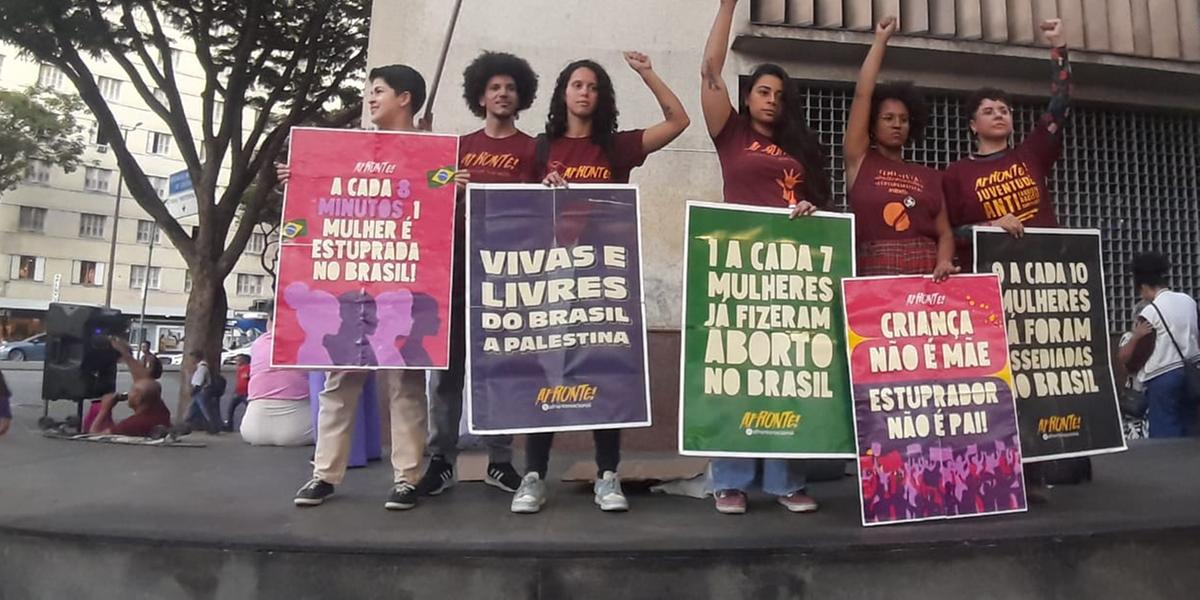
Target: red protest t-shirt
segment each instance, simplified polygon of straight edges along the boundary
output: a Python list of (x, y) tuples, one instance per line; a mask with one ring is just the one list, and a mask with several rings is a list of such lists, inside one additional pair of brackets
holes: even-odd
[[(569, 183), (628, 183), (632, 169), (641, 166), (645, 161), (647, 154), (643, 147), (643, 138), (644, 130), (621, 131), (615, 135), (611, 153), (607, 153), (589, 138), (577, 138), (561, 137), (550, 142), (546, 167), (547, 171), (558, 171)], [(538, 179), (543, 178), (547, 173), (538, 173)]]
[(488, 136), (484, 129), (462, 136), (459, 145), (459, 168), (470, 172), (471, 182), (488, 184), (497, 183), (528, 183), (537, 181), (535, 162), (535, 147), (534, 138), (520, 131), (506, 138), (495, 138)]
[(725, 202), (741, 204), (780, 207), (787, 207), (804, 200), (803, 185), (805, 174), (804, 166), (769, 138), (754, 130), (744, 118), (736, 114), (732, 114), (720, 132), (713, 139), (721, 166), (724, 185)]
[(156, 426), (171, 427), (170, 412), (161, 400), (152, 404), (148, 409), (141, 413), (136, 413), (114, 425), (111, 429), (111, 433), (119, 435), (149, 437)]
[(971, 156), (953, 163), (947, 167), (942, 181), (949, 218), (953, 227), (978, 224), (997, 219), (1011, 213), (1018, 217), (1026, 227), (1057, 227), (1054, 205), (1046, 187), (1046, 179), (1062, 151), (1061, 137), (1049, 132), (1050, 118), (1047, 114), (1029, 135), (1015, 148), (985, 156)]
[(925, 166), (892, 160), (871, 148), (864, 157), (849, 196), (850, 205), (856, 218), (857, 241), (861, 243), (879, 240), (908, 239), (918, 237), (937, 238), (936, 219), (944, 204), (941, 173)]

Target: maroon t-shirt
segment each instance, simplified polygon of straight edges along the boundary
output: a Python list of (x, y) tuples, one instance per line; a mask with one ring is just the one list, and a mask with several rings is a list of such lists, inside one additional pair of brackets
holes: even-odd
[(769, 138), (754, 130), (747, 120), (737, 114), (732, 114), (714, 140), (722, 171), (725, 201), (731, 203), (778, 207), (789, 207), (805, 199), (803, 188), (805, 173), (803, 165)]
[(1016, 148), (984, 156), (971, 156), (953, 163), (947, 167), (943, 179), (948, 214), (952, 227), (984, 223), (1011, 213), (1017, 216), (1025, 226), (1040, 227), (1057, 227), (1053, 201), (1046, 188), (1046, 179), (1062, 151), (1061, 138), (1047, 130), (1051, 120), (1047, 114)]
[(115, 424), (112, 428), (111, 433), (120, 435), (149, 437), (156, 426), (171, 427), (171, 417), (169, 411), (163, 402), (159, 401), (150, 406), (144, 412), (135, 414)]
[(470, 171), (472, 183), (528, 183), (536, 181), (536, 176), (534, 138), (520, 131), (506, 138), (492, 138), (483, 129), (460, 137), (459, 150), (459, 168)]
[[(588, 138), (576, 138), (560, 137), (550, 143), (546, 169), (550, 171), (558, 171), (569, 183), (628, 183), (631, 169), (641, 166), (645, 161), (647, 154), (643, 148), (643, 138), (644, 130), (621, 131), (615, 135), (612, 153), (607, 153)], [(547, 173), (538, 173), (539, 179), (544, 177)]]
[(849, 196), (850, 204), (856, 219), (857, 241), (861, 243), (880, 240), (908, 239), (918, 237), (937, 238), (936, 219), (944, 204), (941, 173), (925, 166), (891, 160), (872, 148), (863, 159)]

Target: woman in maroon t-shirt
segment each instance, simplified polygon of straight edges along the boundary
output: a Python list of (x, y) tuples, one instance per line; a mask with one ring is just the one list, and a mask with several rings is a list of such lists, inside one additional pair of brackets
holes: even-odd
[[(740, 115), (735, 112), (721, 74), (727, 54), (736, 0), (722, 0), (705, 49), (702, 67), (701, 99), (706, 125), (716, 147), (723, 175), (725, 202), (791, 208), (793, 217), (812, 213), (828, 204), (830, 197), (830, 180), (825, 168), (825, 153), (818, 137), (804, 124), (802, 104), (785, 71), (777, 65), (761, 65), (752, 72), (747, 94), (742, 98)], [(714, 459), (711, 464), (716, 510), (726, 514), (739, 514), (747, 511), (746, 492), (756, 486), (778, 498), (778, 502), (791, 512), (809, 512), (817, 509), (817, 502), (805, 494), (806, 478), (802, 461), (779, 459)]]
[(856, 218), (857, 244), (857, 276), (917, 274), (931, 274), (939, 282), (958, 270), (953, 264), (954, 240), (945, 208), (940, 175), (936, 170), (903, 161), (903, 148), (911, 140), (920, 140), (928, 118), (928, 108), (920, 94), (910, 84), (876, 85), (887, 44), (897, 25), (895, 17), (887, 17), (875, 28), (875, 40), (860, 70), (843, 144), (849, 201)]
[(1015, 237), (1021, 237), (1025, 227), (1058, 227), (1054, 204), (1045, 182), (1062, 152), (1062, 131), (1069, 113), (1071, 73), (1061, 19), (1048, 19), (1040, 27), (1050, 47), (1052, 70), (1051, 99), (1047, 108), (1031, 132), (1014, 147), (1010, 146), (1013, 130), (1011, 97), (1002, 90), (989, 87), (980, 89), (971, 95), (966, 104), (970, 128), (976, 139), (975, 152), (949, 165), (943, 174), (943, 185), (951, 224), (959, 238), (959, 260), (962, 267), (972, 269), (972, 260), (970, 243), (971, 225), (988, 225), (1000, 227)]
[(552, 97), (544, 136), (539, 136), (538, 163), (540, 174), (547, 184), (564, 185), (571, 183), (627, 183), (632, 169), (642, 165), (648, 155), (662, 148), (679, 136), (691, 124), (682, 103), (653, 69), (649, 56), (636, 52), (624, 52), (624, 58), (631, 68), (639, 74), (662, 108), (664, 120), (652, 127), (618, 132), (618, 114), (612, 81), (605, 69), (593, 60), (579, 60), (571, 63), (559, 74)]
[[(613, 85), (605, 69), (591, 59), (572, 62), (559, 74), (551, 100), (545, 135), (539, 136), (536, 145), (538, 169), (546, 185), (566, 186), (570, 183), (627, 183), (632, 169), (643, 164), (647, 156), (670, 143), (686, 129), (690, 121), (680, 100), (654, 71), (649, 57), (637, 52), (625, 52), (624, 57), (629, 66), (640, 75), (662, 109), (664, 120), (646, 129), (618, 132), (618, 114)], [(593, 430), (598, 479), (594, 487), (596, 504), (604, 511), (623, 511), (629, 508), (616, 473), (620, 457), (620, 430)], [(526, 475), (512, 502), (511, 511), (523, 513), (538, 512), (546, 497), (544, 485), (554, 433), (538, 433), (528, 435), (526, 446)], [(559, 242), (576, 239), (587, 214), (574, 214), (559, 231)]]

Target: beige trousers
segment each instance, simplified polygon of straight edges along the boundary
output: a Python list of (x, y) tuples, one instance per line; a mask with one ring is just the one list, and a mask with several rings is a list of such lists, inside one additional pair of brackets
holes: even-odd
[[(406, 481), (415, 485), (421, 476), (421, 466), (427, 438), (427, 407), (425, 370), (382, 370), (376, 372), (379, 396), (388, 398), (391, 434), (391, 457), (394, 473), (394, 482)], [(313, 477), (337, 486), (343, 480), (348, 464), (353, 427), (362, 390), (369, 375), (369, 371), (333, 371), (327, 373), (324, 389), (319, 396), (318, 432), (315, 452)]]

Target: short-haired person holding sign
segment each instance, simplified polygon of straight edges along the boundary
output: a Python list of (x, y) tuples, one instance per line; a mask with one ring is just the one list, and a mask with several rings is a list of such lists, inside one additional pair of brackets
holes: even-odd
[[(1000, 227), (1017, 238), (1021, 236), (1025, 226), (1058, 227), (1054, 206), (1045, 181), (1062, 152), (1062, 130), (1068, 115), (1071, 83), (1070, 69), (1061, 19), (1050, 19), (1041, 23), (1041, 29), (1051, 47), (1052, 78), (1050, 103), (1033, 130), (1015, 147), (1009, 146), (1013, 132), (1012, 101), (1007, 92), (994, 88), (982, 88), (973, 93), (966, 104), (970, 128), (976, 139), (975, 152), (965, 158), (950, 164), (944, 172), (943, 183), (951, 225), (969, 243), (971, 225), (990, 225)], [(971, 252), (960, 252), (960, 265), (969, 269)]]
[(920, 93), (909, 84), (876, 85), (888, 41), (897, 28), (896, 17), (886, 17), (875, 27), (875, 39), (861, 68), (843, 144), (847, 185), (850, 207), (855, 215), (857, 276), (931, 274), (938, 282), (958, 271), (953, 262), (955, 245), (945, 207), (940, 171), (905, 161), (902, 150), (911, 141), (920, 140), (928, 120), (928, 107)]
[[(320, 405), (312, 479), (297, 491), (293, 503), (298, 506), (317, 506), (334, 493), (335, 486), (343, 480), (349, 460), (351, 439), (357, 407), (365, 384), (371, 372), (366, 370), (328, 371), (319, 400)], [(390, 369), (378, 371), (378, 380), (389, 398), (393, 484), (385, 504), (388, 510), (412, 509), (417, 503), (416, 483), (422, 474), (420, 469), (426, 444), (426, 412), (425, 371)], [(426, 99), (426, 80), (414, 69), (406, 65), (394, 64), (373, 68), (368, 75), (367, 104), (372, 123), (383, 131), (415, 131), (414, 118)], [(287, 166), (277, 164), (277, 173), (281, 183), (286, 182), (291, 173)]]
[[(562, 186), (571, 183), (627, 183), (632, 169), (642, 165), (648, 155), (664, 147), (680, 135), (691, 124), (682, 103), (653, 69), (650, 58), (638, 52), (624, 52), (625, 61), (642, 79), (662, 109), (663, 120), (649, 128), (619, 131), (615, 92), (607, 71), (595, 61), (583, 60), (572, 62), (559, 74), (551, 100), (545, 134), (539, 137), (536, 149), (539, 173), (545, 184)], [(629, 507), (616, 472), (620, 459), (620, 429), (593, 430), (597, 468), (594, 502), (604, 511), (626, 511)], [(511, 511), (517, 513), (537, 513), (547, 498), (545, 480), (554, 436), (553, 432), (529, 434), (526, 445), (526, 473), (511, 503)]]
[[(716, 148), (723, 175), (725, 202), (791, 208), (793, 217), (808, 215), (829, 203), (831, 194), (829, 174), (825, 170), (825, 152), (817, 136), (804, 123), (802, 105), (784, 70), (777, 65), (763, 64), (754, 70), (740, 112), (735, 111), (721, 75), (728, 52), (730, 32), (737, 0), (720, 0), (716, 18), (706, 44), (701, 71), (701, 97), (706, 126)], [(818, 509), (817, 502), (805, 493), (806, 477), (802, 461), (784, 459), (722, 458), (711, 461), (716, 509), (723, 514), (741, 514), (747, 510), (747, 491), (757, 485), (791, 512), (809, 512)]]

